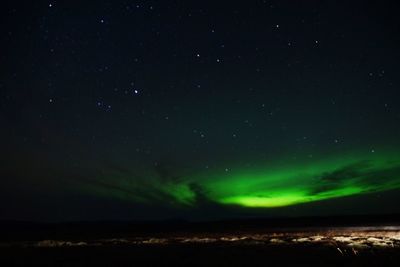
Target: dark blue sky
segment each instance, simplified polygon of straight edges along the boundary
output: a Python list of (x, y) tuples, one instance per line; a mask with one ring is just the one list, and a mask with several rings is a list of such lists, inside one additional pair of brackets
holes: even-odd
[[(231, 216), (275, 216), (335, 214), (339, 210), (350, 214), (400, 211), (393, 203), (397, 191), (372, 191), (345, 199), (337, 198), (275, 209), (250, 209), (222, 204), (206, 184), (221, 172), (240, 173), (245, 170), (271, 167), (281, 169), (321, 161), (336, 162), (349, 155), (357, 162), (375, 157), (390, 162), (399, 160), (400, 128), (399, 24), (396, 1), (306, 1), (75, 1), (6, 1), (2, 3), (0, 23), (0, 120), (1, 124), (0, 219), (54, 220), (109, 219), (159, 219), (175, 217), (203, 219)], [(194, 204), (181, 207), (174, 190), (181, 192), (181, 184), (195, 197)], [(390, 179), (400, 179), (398, 167), (382, 171), (390, 174)], [(382, 172), (371, 174), (379, 186)], [(354, 179), (358, 176), (353, 173), (347, 178)]]

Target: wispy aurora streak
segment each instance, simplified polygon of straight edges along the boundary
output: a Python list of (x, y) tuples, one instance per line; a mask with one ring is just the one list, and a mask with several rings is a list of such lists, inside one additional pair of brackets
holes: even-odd
[(149, 172), (142, 181), (133, 183), (127, 176), (118, 176), (90, 184), (95, 187), (97, 193), (137, 202), (153, 204), (166, 204), (186, 206), (193, 206), (200, 205), (203, 200), (221, 205), (235, 205), (252, 208), (274, 208), (353, 195), (377, 192), (400, 188), (400, 158), (391, 153), (376, 155), (337, 157), (327, 160), (293, 164), (276, 164), (269, 168), (261, 166), (250, 170), (228, 171), (212, 171), (188, 177), (169, 179), (157, 176), (155, 172)]

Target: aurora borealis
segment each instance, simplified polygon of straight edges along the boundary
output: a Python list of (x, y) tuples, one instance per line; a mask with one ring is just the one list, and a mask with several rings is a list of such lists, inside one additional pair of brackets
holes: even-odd
[(311, 163), (298, 166), (287, 167), (280, 170), (262, 173), (261, 171), (254, 175), (248, 174), (237, 175), (225, 181), (229, 181), (229, 185), (222, 183), (210, 186), (216, 189), (216, 199), (222, 203), (227, 204), (236, 204), (248, 207), (277, 207), (332, 198), (372, 192), (376, 192), (398, 188), (400, 185), (399, 173), (400, 169), (400, 161), (392, 157), (384, 158), (373, 158), (355, 162), (355, 158), (315, 163)]
[(64, 221), (85, 220), (153, 220), (176, 219), (202, 220), (228, 218), (306, 216), (400, 213), (400, 174), (400, 60), (397, 5), (390, 2), (350, 1), (257, 1), (251, 3), (220, 1), (99, 1), (95, 4), (67, 1), (6, 1), (1, 10), (0, 121), (0, 220)]
[(169, 200), (171, 204), (186, 206), (196, 206), (199, 195), (209, 201), (222, 205), (236, 205), (251, 208), (273, 208), (360, 194), (374, 193), (400, 188), (400, 161), (396, 154), (388, 153), (383, 156), (372, 155), (367, 158), (356, 156), (337, 158), (331, 160), (302, 163), (297, 165), (277, 167), (271, 170), (262, 168), (251, 170), (240, 171), (236, 173), (222, 172), (212, 172), (177, 179), (163, 180), (156, 173), (154, 177), (143, 177), (156, 183), (150, 184), (146, 183), (133, 185), (129, 181), (129, 177), (120, 178), (114, 177), (106, 182), (96, 184), (92, 189), (96, 189), (120, 198), (136, 202), (153, 203)]

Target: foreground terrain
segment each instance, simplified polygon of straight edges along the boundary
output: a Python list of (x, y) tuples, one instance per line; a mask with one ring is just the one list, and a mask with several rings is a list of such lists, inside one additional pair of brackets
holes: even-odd
[(152, 265), (227, 266), (275, 266), (279, 265), (328, 266), (348, 265), (355, 266), (396, 266), (400, 260), (400, 227), (396, 225), (353, 226), (349, 227), (340, 226), (280, 227), (264, 227), (258, 222), (256, 226), (246, 227), (229, 224), (225, 227), (211, 224), (199, 227), (171, 227), (154, 231), (137, 226), (134, 230), (132, 226), (94, 227), (90, 225), (70, 227), (31, 227), (28, 231), (31, 235), (15, 232), (14, 238), (4, 233), (0, 242), (0, 266), (32, 265), (51, 266), (85, 266), (90, 265), (107, 266), (136, 265)]

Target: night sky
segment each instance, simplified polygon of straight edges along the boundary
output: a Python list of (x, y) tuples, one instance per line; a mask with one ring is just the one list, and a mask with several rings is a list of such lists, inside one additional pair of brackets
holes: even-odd
[(396, 1), (261, 1), (145, 1), (4, 1), (0, 10), (0, 149), (0, 219), (57, 221), (86, 220), (220, 219), (225, 218), (313, 216), (347, 214), (379, 214), (400, 212), (400, 25)]

